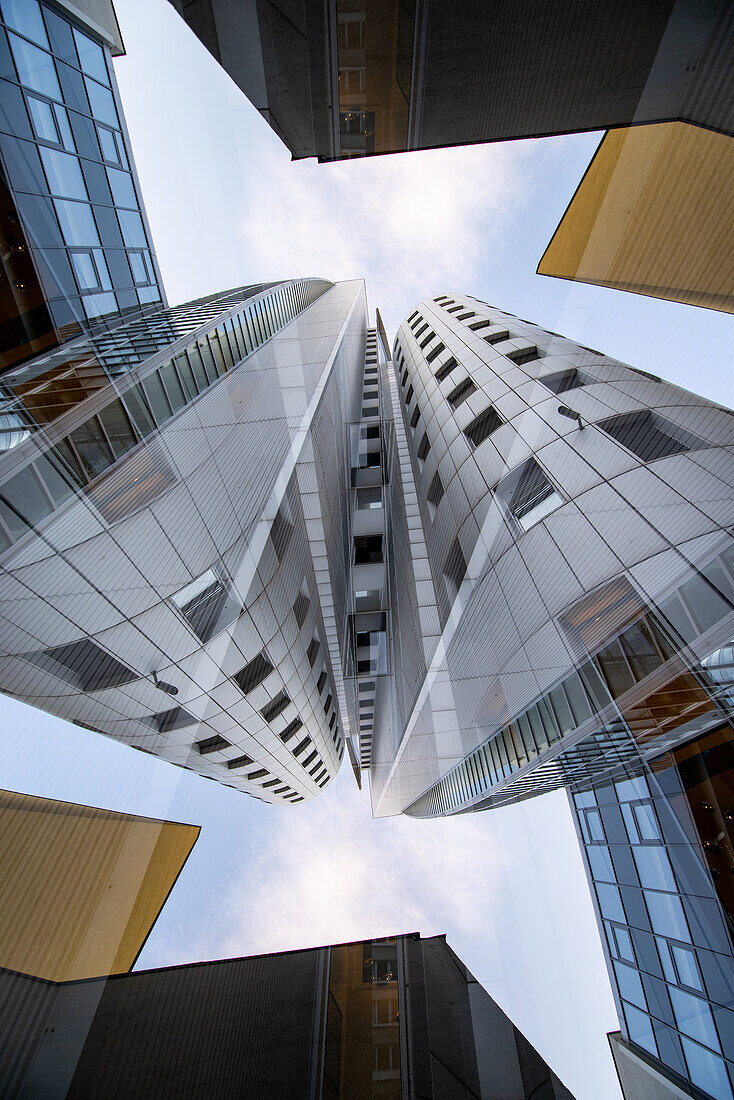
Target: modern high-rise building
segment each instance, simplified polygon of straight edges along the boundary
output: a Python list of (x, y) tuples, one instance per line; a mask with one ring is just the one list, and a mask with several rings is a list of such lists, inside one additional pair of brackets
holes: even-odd
[(4, 691), (51, 712), (273, 803), (295, 803), (320, 792), (336, 774), (357, 718), (355, 679), (339, 648), (348, 614), (348, 424), (360, 415), (365, 354), (375, 357), (375, 335), (368, 337), (364, 283), (307, 279), (239, 289), (122, 324), (106, 333), (81, 337), (2, 376), (5, 448), (0, 457), (0, 646), (0, 680)]
[(162, 1096), (284, 1100), (449, 1100), (574, 1100), (552, 1070), (469, 972), (442, 937), (405, 936), (161, 969), (71, 983), (42, 982), (0, 969), (0, 1086), (3, 1096), (43, 1096), (45, 1100), (111, 1097), (139, 1100)]
[[(18, 365), (87, 331), (99, 332), (166, 302), (143, 206), (110, 56), (124, 52), (111, 0), (42, 4), (35, 0), (2, 0), (0, 7), (0, 368)], [(0, 430), (5, 433), (13, 423), (2, 420)]]
[[(386, 545), (394, 584), (389, 622), (387, 675), (379, 681), (370, 749), (370, 784), (375, 814), (403, 812), (421, 818), (492, 808), (565, 786), (569, 791), (588, 868), (619, 1012), (627, 1069), (668, 1083), (666, 1095), (702, 1095), (731, 1100), (734, 1077), (733, 879), (734, 685), (734, 425), (731, 411), (461, 293), (422, 302), (399, 327), (385, 391), (396, 444), (386, 480), (394, 522)], [(411, 525), (409, 550), (399, 514), (404, 500)]]
[(727, 0), (662, 0), (642, 5), (631, 0), (573, 0), (564, 4), (562, 18), (555, 7), (526, 0), (501, 0), (488, 6), (485, 0), (328, 0), (312, 0), (285, 6), (258, 0), (170, 0), (194, 32), (297, 158), (316, 156), (324, 162), (381, 153), (594, 130), (677, 119), (732, 134), (734, 118), (729, 62), (734, 44), (734, 20)]

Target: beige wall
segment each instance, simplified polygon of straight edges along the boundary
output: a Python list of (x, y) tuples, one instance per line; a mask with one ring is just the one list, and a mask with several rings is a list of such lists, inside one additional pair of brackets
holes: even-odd
[(734, 313), (734, 141), (726, 136), (678, 121), (609, 131), (601, 144), (538, 266), (538, 273), (593, 283)]
[(76, 979), (129, 971), (199, 834), (199, 827), (145, 818), (9, 792), (0, 792), (0, 866), (4, 870), (0, 882), (0, 966), (56, 981)]

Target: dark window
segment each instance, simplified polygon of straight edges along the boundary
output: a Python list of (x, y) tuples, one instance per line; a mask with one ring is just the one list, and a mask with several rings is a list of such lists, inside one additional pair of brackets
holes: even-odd
[(408, 389), (405, 400), (406, 406), (410, 405), (413, 397), (414, 391), (412, 384)]
[(445, 345), (440, 342), (426, 355), (426, 362), (429, 364), (433, 362), (441, 352), (445, 351)]
[(462, 305), (456, 305), (449, 308), (447, 310), (448, 313), (455, 313), (464, 308)]
[(482, 320), (471, 323), (468, 327), (471, 331), (479, 331), (492, 325), (492, 320)]
[(648, 410), (642, 410), (617, 416), (598, 422), (597, 426), (639, 457), (642, 461), (647, 462), (663, 457), (709, 446), (705, 441), (659, 415)]
[(237, 769), (251, 765), (253, 762), (252, 758), (246, 755), (242, 755), (227, 762), (228, 769)]
[(320, 642), (315, 638), (312, 639), (308, 646), (307, 655), (310, 667), (313, 667), (318, 655), (320, 647)]
[[(318, 754), (316, 750), (313, 750), (301, 763), (304, 768), (308, 767), (317, 758)], [(320, 765), (320, 762), (317, 766), (317, 770)]]
[(455, 368), (458, 364), (456, 359), (452, 356), (438, 370), (435, 375), (436, 380), (440, 383), (444, 381)]
[(268, 769), (260, 768), (246, 775), (247, 780), (255, 780), (263, 777), (269, 774), (267, 770)]
[(414, 334), (416, 339), (420, 336), (426, 331), (428, 327), (427, 323), (424, 323), (416, 329)]
[(577, 369), (572, 369), (558, 372), (544, 376), (538, 379), (541, 383), (553, 392), (559, 394), (584, 385), (585, 381), (580, 375)]
[(302, 627), (308, 612), (310, 605), (310, 601), (309, 597), (300, 591), (293, 605), (293, 611), (298, 627)]
[(420, 348), (423, 349), (435, 338), (435, 332), (429, 330), (428, 335), (422, 340), (420, 344)]
[(402, 376), (401, 381), (401, 385), (404, 387), (407, 381), (409, 372), (407, 368), (406, 368)]
[(304, 751), (311, 742), (310, 736), (306, 736), (296, 747), (293, 751), (294, 756), (298, 756), (302, 752)]
[(281, 740), (285, 743), (301, 728), (303, 724), (301, 718), (297, 717), (279, 734)]
[(409, 323), (418, 316), (418, 311), (416, 310), (411, 313), (407, 319)]
[(354, 564), (364, 564), (381, 563), (383, 560), (383, 539), (382, 535), (354, 536)]
[(138, 678), (138, 674), (130, 669), (89, 639), (81, 640), (41, 652), (27, 655), (30, 661), (83, 691), (94, 691), (126, 684)]
[(195, 747), (199, 753), (203, 755), (231, 747), (231, 744), (219, 735), (215, 735), (199, 741), (195, 743)]
[(437, 508), (444, 494), (444, 488), (438, 472), (436, 472), (430, 484), (427, 494), (427, 500)]
[(279, 510), (274, 518), (271, 529), (270, 536), (274, 550), (279, 561), (283, 558), (287, 549), (293, 530), (293, 524), (283, 516), (282, 510)]
[(467, 564), (457, 536), (452, 545), (446, 559), (443, 571), (446, 578), (451, 596), (455, 596), (459, 589), (466, 572)]
[(468, 311), (464, 313), (457, 316), (457, 320), (464, 321), (472, 317), (476, 316), (476, 311)]
[(171, 597), (174, 604), (200, 639), (205, 642), (236, 618), (240, 610), (240, 605), (230, 594), (227, 588), (211, 569)]
[(425, 461), (431, 446), (426, 432), (424, 432), (418, 448), (417, 454), (418, 460)]
[(263, 789), (267, 789), (274, 786), (279, 785), (281, 781), (277, 778), (275, 778), (266, 782), (262, 784)]
[(458, 408), (470, 395), (476, 391), (476, 387), (470, 378), (466, 378), (453, 389), (447, 396), (448, 401), (454, 409)]
[(233, 678), (244, 694), (247, 694), (259, 685), (273, 671), (273, 667), (263, 652), (262, 652), (237, 673)]
[(163, 733), (190, 725), (197, 721), (195, 718), (181, 707), (175, 707), (157, 714), (152, 717), (159, 732)]
[(484, 339), (489, 345), (493, 345), (503, 341), (509, 339), (511, 335), (509, 331), (503, 329), (503, 331), (484, 337)]
[(522, 365), (535, 360), (542, 358), (542, 354), (536, 346), (531, 348), (522, 349), (509, 352), (506, 357), (517, 365)]
[(323, 669), (319, 676), (317, 684), (317, 689), (320, 695), (323, 690), (325, 686), (327, 678), (326, 672)]
[(280, 714), (281, 714), (291, 701), (289, 696), (283, 690), (281, 692), (262, 708), (260, 712), (267, 722), (271, 721)]
[(417, 425), (420, 418), (420, 409), (417, 404), (411, 417), (410, 426), (414, 429)]
[(336, 714), (337, 713), (333, 712), (329, 720), (329, 727), (332, 731), (334, 729), (334, 725), (336, 720)]
[(554, 493), (555, 491), (542, 469), (533, 459), (528, 459), (516, 477), (516, 482), (508, 500), (508, 508), (515, 518), (520, 520)]
[(464, 433), (473, 445), (477, 447), (502, 425), (502, 420), (492, 406), (490, 406), (476, 417), (464, 430)]
[(328, 694), (326, 699), (323, 704), (325, 714), (328, 714), (332, 704), (332, 695)]

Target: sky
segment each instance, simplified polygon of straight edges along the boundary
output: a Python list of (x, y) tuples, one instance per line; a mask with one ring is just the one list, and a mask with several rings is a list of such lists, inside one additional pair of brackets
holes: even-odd
[[(379, 307), (392, 342), (398, 323), (423, 299), (456, 289), (722, 402), (734, 404), (734, 376), (730, 364), (732, 318), (710, 311), (537, 276), (534, 269), (602, 135), (596, 134), (396, 155), (328, 165), (291, 160), (287, 150), (164, 0), (115, 0), (127, 54), (114, 64), (152, 232), (170, 304), (247, 283), (316, 275), (337, 279), (365, 277), (370, 310)], [(292, 808), (270, 806), (15, 702), (1, 699), (0, 716), (15, 748), (3, 762), (2, 787), (202, 825), (202, 834), (137, 963), (138, 968), (294, 948), (404, 932), (447, 933), (450, 945), (580, 1100), (618, 1100), (620, 1095), (605, 1033), (618, 1026), (587, 884), (565, 794), (558, 792), (493, 812), (425, 822), (402, 818), (372, 821), (367, 790), (359, 792), (347, 765), (319, 798)]]

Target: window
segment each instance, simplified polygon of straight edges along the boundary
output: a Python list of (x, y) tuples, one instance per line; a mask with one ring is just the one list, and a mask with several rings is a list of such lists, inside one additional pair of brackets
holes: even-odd
[(492, 321), (487, 319), (486, 320), (482, 320), (471, 323), (468, 328), (473, 331), (479, 331), (488, 327), (491, 327)]
[(242, 755), (238, 757), (230, 760), (226, 763), (229, 770), (237, 769), (251, 765), (253, 762), (252, 758), (246, 755)]
[(709, 446), (704, 440), (673, 423), (656, 412), (641, 409), (639, 412), (627, 413), (598, 422), (597, 426), (636, 455), (645, 463), (663, 457)]
[(317, 689), (320, 695), (321, 694), (326, 684), (327, 678), (326, 671), (322, 670), (319, 676), (317, 683)]
[(291, 701), (285, 691), (282, 691), (260, 710), (260, 712), (267, 722), (270, 722), (276, 717), (282, 713)]
[(259, 768), (252, 772), (247, 774), (246, 778), (250, 781), (265, 777), (269, 774), (267, 770), (263, 768)]
[(447, 399), (449, 403), (455, 409), (459, 407), (470, 395), (476, 391), (476, 386), (470, 378), (466, 378), (460, 383), (448, 394)]
[(492, 406), (490, 406), (480, 414), (464, 429), (464, 433), (475, 448), (477, 447), (502, 425), (503, 421)]
[(405, 400), (406, 406), (410, 405), (414, 394), (414, 390), (412, 384), (408, 389)]
[(233, 678), (245, 695), (255, 689), (273, 671), (273, 667), (263, 651), (236, 674)]
[(559, 394), (582, 386), (586, 384), (586, 379), (581, 375), (577, 369), (572, 369), (558, 372), (544, 376), (538, 379), (541, 383), (553, 392)]
[(431, 446), (426, 432), (424, 432), (419, 445), (417, 453), (417, 456), (420, 461), (425, 461)]
[(452, 356), (438, 370), (435, 375), (436, 380), (440, 383), (444, 381), (455, 368), (458, 364), (456, 359)]
[(299, 592), (293, 606), (293, 612), (299, 629), (302, 627), (310, 607), (310, 600), (308, 596), (302, 592)]
[(410, 426), (413, 430), (417, 425), (420, 418), (420, 410), (417, 404), (411, 417)]
[(94, 642), (87, 638), (37, 653), (28, 654), (28, 659), (40, 667), (53, 673), (63, 680), (85, 692), (100, 690), (125, 684), (139, 678), (138, 674), (109, 654)]
[(427, 494), (427, 499), (433, 506), (437, 508), (444, 494), (444, 488), (438, 472), (436, 472), (430, 484)]
[(507, 353), (506, 357), (519, 366), (538, 359), (542, 358), (542, 354), (537, 347), (517, 350)]
[(181, 707), (175, 707), (157, 714), (153, 716), (154, 723), (159, 732), (163, 733), (188, 726), (197, 721), (195, 718)]
[(491, 346), (503, 341), (509, 339), (511, 335), (509, 331), (505, 330), (487, 336), (483, 339)]
[(383, 560), (383, 535), (354, 536), (354, 564), (370, 564), (381, 563)]
[(309, 744), (311, 744), (311, 738), (307, 735), (296, 747), (293, 751), (294, 756), (299, 756), (301, 752), (305, 751)]
[(429, 343), (434, 339), (436, 334), (432, 331), (429, 330), (427, 336), (421, 341), (420, 346), (422, 350), (426, 348)]
[(356, 505), (359, 510), (382, 508), (382, 488), (378, 486), (376, 487), (368, 487), (357, 490), (356, 497)]
[(303, 725), (302, 720), (298, 717), (297, 717), (291, 721), (279, 735), (282, 742), (286, 743)]
[(456, 596), (466, 573), (467, 564), (457, 536), (451, 547), (444, 565), (443, 572), (449, 594), (452, 599)]
[(91, 250), (76, 250), (68, 252), (77, 282), (81, 291), (102, 289), (99, 275), (95, 263), (93, 254)]
[[(318, 754), (316, 750), (312, 750), (312, 751), (301, 763), (304, 768), (307, 768), (317, 758)], [(318, 770), (321, 765), (319, 760), (319, 763), (314, 770)]]
[(307, 656), (310, 667), (313, 667), (316, 661), (319, 652), (320, 646), (318, 639), (312, 638), (307, 650)]
[(39, 150), (47, 178), (50, 191), (54, 195), (65, 198), (88, 200), (87, 191), (78, 158), (65, 152), (52, 148), (41, 146)]
[(476, 311), (468, 311), (464, 313), (457, 316), (457, 320), (464, 321), (472, 317), (476, 316)]
[(529, 459), (501, 481), (497, 488), (497, 495), (506, 505), (512, 516), (519, 522), (523, 529), (527, 529), (561, 504), (562, 500), (546, 476), (542, 469), (534, 459)]
[(426, 324), (425, 322), (416, 329), (414, 334), (416, 339), (422, 335), (428, 328), (427, 322)]
[(231, 747), (230, 743), (220, 735), (215, 735), (196, 742), (194, 746), (201, 755), (203, 755)]
[(171, 601), (201, 641), (206, 642), (236, 618), (240, 610), (239, 604), (211, 568), (173, 596)]
[(462, 309), (463, 309), (463, 305), (456, 305), (447, 309), (447, 312), (452, 314), (457, 312)]

